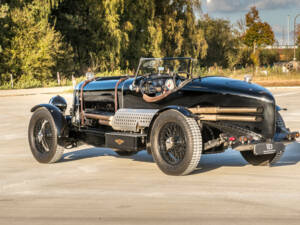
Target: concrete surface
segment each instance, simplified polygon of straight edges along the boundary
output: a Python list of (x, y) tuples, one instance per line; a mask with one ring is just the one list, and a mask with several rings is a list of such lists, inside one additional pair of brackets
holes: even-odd
[(67, 92), (73, 89), (72, 88), (71, 86), (64, 86), (62, 87), (58, 87), (44, 88), (26, 89), (18, 89), (4, 90), (0, 90), (0, 97), (19, 96), (33, 95), (48, 94), (54, 94), (60, 92)]
[[(84, 146), (80, 149), (66, 150), (63, 161), (55, 164), (47, 165), (37, 163), (32, 157), (27, 140), (27, 129), (30, 116), (30, 108), (35, 104), (48, 102), (52, 95), (46, 94), (38, 94), (30, 95), (30, 91), (24, 96), (21, 91), (15, 97), (13, 93), (8, 96), (3, 94), (0, 98), (0, 225), (23, 224), (33, 225), (38, 224), (144, 224), (279, 224), (300, 224), (300, 144), (290, 144), (281, 160), (274, 167), (254, 167), (247, 164), (237, 152), (230, 150), (222, 154), (214, 155), (206, 155), (202, 157), (197, 171), (191, 175), (183, 177), (166, 176), (158, 169), (151, 156), (147, 155), (144, 151), (132, 157), (119, 157), (112, 150), (95, 148)], [(289, 128), (300, 130), (300, 88), (281, 88), (272, 90), (280, 106), (290, 108), (282, 114)], [(71, 94), (63, 94), (70, 103)], [(49, 93), (46, 89), (41, 93)]]

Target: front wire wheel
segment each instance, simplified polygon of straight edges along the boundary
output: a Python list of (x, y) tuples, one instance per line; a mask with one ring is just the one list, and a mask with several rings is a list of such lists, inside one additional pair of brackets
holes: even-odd
[(150, 137), (152, 153), (155, 161), (160, 169), (165, 173), (169, 175), (186, 175), (192, 172), (197, 166), (200, 160), (202, 151), (202, 138), (199, 126), (194, 118), (190, 118), (175, 110), (168, 110), (161, 113), (155, 121), (152, 128)]
[(51, 148), (53, 148), (54, 141), (53, 138), (53, 131), (51, 128), (49, 121), (44, 119), (41, 119), (37, 121), (34, 127), (34, 139), (35, 145), (38, 151), (41, 153), (49, 152)]
[(31, 118), (29, 125), (28, 132), (28, 138), (32, 154), (37, 161), (41, 163), (52, 163), (56, 162), (60, 160), (64, 152), (64, 148), (58, 145), (57, 141), (57, 132), (55, 124), (53, 119), (50, 113), (47, 109), (43, 108), (38, 108), (34, 113)]

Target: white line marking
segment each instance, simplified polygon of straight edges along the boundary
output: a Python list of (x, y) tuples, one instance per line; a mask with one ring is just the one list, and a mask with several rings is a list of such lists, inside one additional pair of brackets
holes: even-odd
[(295, 95), (300, 93), (300, 91), (295, 92), (284, 93), (278, 94), (274, 94), (275, 97), (287, 96), (291, 95)]
[(274, 90), (279, 89), (300, 89), (300, 86), (279, 86), (275, 87), (265, 87), (270, 90), (273, 90), (276, 89)]
[(288, 112), (283, 113), (284, 116), (300, 116), (300, 113), (294, 113), (290, 112), (292, 113)]
[(22, 133), (18, 134), (10, 134), (2, 135), (0, 136), (0, 140), (5, 140), (5, 141), (9, 140), (22, 139), (26, 138), (26, 135)]

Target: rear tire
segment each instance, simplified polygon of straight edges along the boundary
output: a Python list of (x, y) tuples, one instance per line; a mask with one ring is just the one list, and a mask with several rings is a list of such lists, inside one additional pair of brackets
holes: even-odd
[(271, 165), (273, 160), (276, 156), (276, 153), (272, 154), (264, 155), (254, 155), (253, 151), (242, 151), (241, 154), (246, 161), (250, 164), (254, 165), (255, 166), (267, 166)]
[(282, 129), (286, 129), (286, 126), (284, 121), (280, 113), (278, 111), (276, 114), (276, 130), (278, 128)]
[(44, 108), (38, 108), (33, 114), (30, 121), (28, 131), (28, 138), (32, 154), (37, 161), (41, 163), (54, 163), (60, 160), (65, 149), (57, 144), (58, 139), (57, 138), (57, 130), (52, 116), (48, 110)]
[[(254, 155), (253, 151), (244, 151), (240, 153), (246, 161), (250, 164), (254, 165), (255, 166), (270, 166), (274, 164), (279, 161), (283, 153), (282, 151), (277, 152), (277, 153), (266, 155), (262, 155), (258, 156)], [(279, 112), (277, 112), (276, 115), (276, 132), (281, 132), (281, 130), (286, 130), (285, 122)]]
[(200, 160), (202, 151), (202, 138), (200, 129), (195, 119), (184, 116), (183, 114), (175, 110), (168, 110), (161, 113), (154, 122), (151, 132), (151, 136), (150, 138), (152, 155), (160, 170), (169, 175), (186, 175), (192, 172), (197, 166)]

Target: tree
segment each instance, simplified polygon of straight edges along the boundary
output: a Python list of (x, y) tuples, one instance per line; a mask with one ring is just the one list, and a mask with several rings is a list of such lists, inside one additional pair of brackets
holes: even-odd
[(274, 34), (270, 25), (266, 22), (262, 22), (259, 16), (259, 13), (255, 6), (251, 7), (250, 11), (246, 14), (245, 18), (246, 22), (246, 26), (247, 28), (245, 32), (242, 36), (242, 41), (243, 39), (244, 44), (253, 49), (253, 51), (250, 57), (253, 63), (256, 67), (260, 65), (259, 58), (259, 51), (256, 51), (257, 47), (260, 47), (264, 45), (270, 45), (274, 44), (275, 40), (274, 38)]
[(168, 0), (148, 0), (144, 1), (140, 0), (126, 0), (124, 3), (124, 13), (121, 17), (121, 26), (128, 35), (129, 44), (127, 49), (124, 49), (123, 60), (131, 69), (135, 68), (140, 57), (152, 57), (175, 56), (191, 56), (196, 58), (205, 56), (207, 46), (202, 29), (198, 27), (197, 28), (198, 22), (195, 16), (196, 13), (201, 7), (200, 1), (196, 0), (176, 0), (172, 1)]
[(6, 4), (10, 7), (9, 8), (13, 9), (16, 8), (21, 8), (25, 6), (27, 4), (32, 3), (33, 0), (0, 0), (0, 4)]
[(213, 19), (206, 15), (202, 19), (200, 23), (200, 27), (204, 32), (205, 41), (206, 39), (208, 46), (207, 53), (206, 57), (202, 60), (200, 60), (200, 64), (204, 66), (213, 66), (216, 62), (220, 66), (224, 67), (233, 66), (237, 63), (237, 59), (236, 55), (238, 54), (238, 47), (239, 43), (238, 38), (234, 35), (234, 31), (231, 26), (229, 20), (217, 19)]
[(296, 42), (299, 47), (300, 43), (300, 24), (298, 24), (296, 28), (296, 39), (297, 37)]
[(104, 1), (93, 0), (79, 1), (65, 0), (52, 11), (52, 21), (58, 31), (59, 30), (64, 36), (66, 41), (70, 43), (73, 47), (75, 55), (75, 60), (77, 67), (77, 71), (83, 72), (93, 64), (95, 70), (114, 70), (119, 68), (122, 51), (121, 51), (122, 47), (126, 47), (128, 40), (126, 33), (122, 32), (120, 25), (120, 16), (124, 11), (123, 0), (102, 0)]
[(95, 42), (97, 53), (96, 51), (97, 56), (102, 64), (98, 65), (100, 70), (108, 70), (112, 71), (118, 69), (120, 65), (121, 55), (122, 46), (127, 46), (128, 38), (127, 34), (122, 31), (120, 25), (120, 16), (123, 12), (123, 0), (105, 0), (101, 1), (93, 1), (94, 5), (91, 5), (91, 16), (98, 19), (98, 31), (91, 38), (99, 39)]
[(138, 63), (139, 58), (144, 57), (162, 57), (162, 45), (163, 31), (161, 27), (161, 18), (157, 17), (156, 12), (156, 5), (155, 1), (151, 0), (125, 0), (124, 3), (124, 11), (120, 18), (120, 26), (124, 32), (128, 35), (128, 42), (126, 47), (122, 49), (123, 55), (122, 53), (121, 66), (122, 68), (126, 68), (135, 69)]
[(67, 63), (72, 55), (71, 49), (63, 43), (61, 34), (55, 30), (48, 22), (49, 8), (45, 7), (43, 0), (36, 0), (32, 3), (26, 5), (21, 8), (15, 8), (11, 13), (11, 19), (14, 25), (12, 28), (13, 36), (10, 43), (10, 47), (5, 50), (4, 54), (8, 60), (6, 63), (9, 69), (7, 72), (13, 74), (16, 79), (24, 81), (37, 79), (35, 80), (43, 81), (53, 77), (59, 67), (59, 62), (65, 62), (63, 67), (60, 68), (66, 70), (68, 67)]
[(163, 32), (162, 50), (164, 56), (190, 56), (196, 58), (203, 58), (206, 54), (207, 44), (205, 40), (203, 30), (198, 27), (198, 21), (195, 16), (197, 12), (201, 8), (201, 4), (199, 0), (175, 0), (171, 1), (167, 0), (156, 0), (156, 18), (161, 18), (161, 25)]
[(276, 50), (268, 49), (264, 49), (260, 51), (259, 60), (260, 61), (260, 65), (265, 66), (273, 65), (274, 63), (279, 61), (280, 59), (279, 52)]
[(9, 16), (9, 13), (10, 9), (7, 3), (2, 5), (0, 5), (0, 34), (1, 32), (0, 39), (0, 83), (1, 81), (3, 82), (6, 78), (5, 74), (7, 69), (8, 69), (6, 64), (7, 58), (6, 58), (4, 53), (10, 44), (10, 40), (12, 35), (10, 27), (12, 22)]
[(70, 43), (73, 47), (75, 55), (76, 69), (82, 73), (88, 67), (92, 67), (96, 70), (114, 70), (120, 68), (124, 69), (128, 68), (135, 69), (140, 57), (184, 56), (203, 57), (206, 53), (207, 46), (202, 29), (197, 27), (198, 23), (195, 14), (200, 9), (200, 0), (113, 0), (105, 0), (101, 1), (95, 0), (78, 1), (64, 0), (57, 7), (52, 9), (52, 23), (63, 35), (66, 41)]
[(0, 68), (1, 78), (13, 73), (15, 79), (27, 80), (34, 79), (42, 81), (55, 76), (56, 71), (68, 73), (72, 70), (81, 75), (90, 67), (97, 71), (111, 71), (121, 69), (135, 69), (140, 57), (189, 56), (196, 58), (203, 58), (207, 52), (207, 43), (204, 37), (204, 33), (197, 16), (201, 11), (201, 0), (87, 0), (83, 1), (63, 0), (0, 0), (1, 5), (0, 12), (0, 29), (1, 33), (0, 40)]
[(270, 25), (266, 22), (262, 22), (259, 16), (259, 13), (256, 7), (251, 7), (250, 11), (246, 14), (245, 18), (246, 22), (246, 26), (247, 28), (245, 33), (243, 34), (242, 39), (244, 43), (245, 44), (250, 47), (256, 48), (265, 45), (270, 45), (274, 44), (275, 40), (274, 38), (274, 34)]

